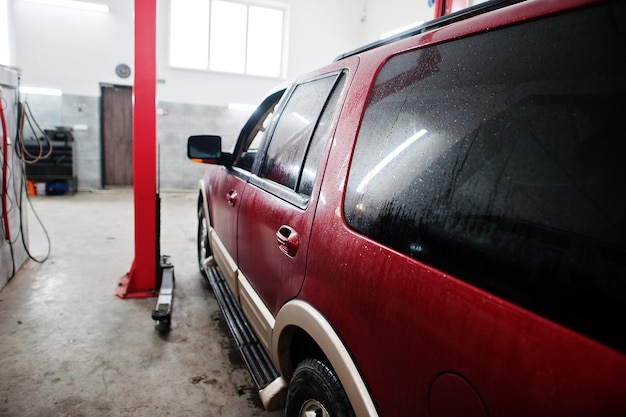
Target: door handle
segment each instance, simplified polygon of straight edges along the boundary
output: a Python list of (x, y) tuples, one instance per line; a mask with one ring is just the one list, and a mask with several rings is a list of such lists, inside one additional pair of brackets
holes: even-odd
[(276, 233), (276, 237), (279, 244), (279, 249), (285, 254), (290, 257), (295, 257), (299, 246), (299, 235), (294, 229), (289, 226), (283, 225), (278, 230)]
[(236, 191), (237, 190), (230, 190), (226, 195), (226, 199), (229, 205), (233, 207), (234, 207), (237, 200), (238, 194)]

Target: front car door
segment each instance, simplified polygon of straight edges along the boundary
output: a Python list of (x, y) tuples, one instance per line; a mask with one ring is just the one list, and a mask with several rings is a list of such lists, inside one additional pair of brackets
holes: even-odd
[(237, 218), (242, 195), (246, 184), (251, 176), (250, 171), (266, 130), (272, 119), (272, 114), (285, 90), (281, 89), (268, 96), (250, 118), (242, 130), (237, 141), (233, 154), (233, 166), (215, 166), (205, 174), (213, 178), (205, 178), (206, 191), (212, 231), (209, 237), (214, 256), (233, 292), (237, 293)]

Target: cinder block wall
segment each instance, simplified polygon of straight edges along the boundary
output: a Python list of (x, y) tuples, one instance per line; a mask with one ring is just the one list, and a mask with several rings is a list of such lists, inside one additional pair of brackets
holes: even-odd
[(226, 107), (162, 102), (158, 106), (165, 113), (157, 118), (157, 132), (159, 151), (160, 183), (161, 189), (195, 189), (204, 169), (203, 165), (191, 162), (187, 158), (186, 142), (188, 137), (195, 134), (216, 134), (222, 136), (222, 149), (227, 152), (232, 149), (240, 130), (249, 116), (249, 113), (230, 110)]
[[(67, 127), (81, 126), (87, 130), (73, 130), (74, 144), (75, 172), (78, 178), (78, 187), (92, 189), (101, 188), (101, 173), (100, 116), (100, 97), (66, 95), (58, 96), (30, 95), (26, 96), (22, 95), (19, 100), (28, 105), (33, 118), (42, 129), (51, 129), (62, 126)], [(25, 124), (23, 133), (26, 140), (42, 136), (41, 131), (33, 132), (28, 124)]]
[[(159, 153), (159, 184), (162, 189), (195, 189), (204, 169), (202, 165), (190, 162), (186, 156), (186, 143), (188, 136), (195, 134), (215, 134), (223, 136), (223, 150), (230, 150), (240, 130), (250, 113), (231, 110), (224, 106), (216, 106), (163, 102), (159, 102), (159, 114), (157, 118), (157, 137)], [(82, 96), (75, 95), (51, 96), (31, 95), (20, 99), (27, 102), (34, 118), (42, 129), (64, 126), (74, 128), (75, 170), (77, 174), (79, 190), (96, 189), (102, 188), (102, 161), (100, 97)], [(28, 138), (35, 137), (30, 128), (26, 127), (24, 136)]]

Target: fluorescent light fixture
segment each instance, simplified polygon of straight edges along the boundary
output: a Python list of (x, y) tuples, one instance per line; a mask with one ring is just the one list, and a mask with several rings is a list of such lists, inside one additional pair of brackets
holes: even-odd
[(62, 90), (54, 88), (43, 88), (35, 87), (19, 86), (19, 90), (21, 94), (47, 95), (50, 96), (62, 96)]
[(229, 103), (228, 105), (228, 109), (231, 110), (250, 111), (254, 111), (257, 107), (256, 105), (248, 104), (233, 103)]
[(356, 190), (357, 193), (363, 193), (364, 189), (373, 178), (377, 175), (390, 163), (411, 145), (423, 136), (429, 132), (425, 129), (422, 129), (410, 137), (401, 144), (376, 165), (372, 171), (368, 173), (358, 186)]
[(29, 2), (47, 5), (64, 7), (105, 13), (109, 12), (109, 8), (108, 5), (87, 2), (74, 0), (24, 0)]
[(385, 39), (390, 38), (401, 33), (417, 27), (423, 24), (425, 22), (423, 21), (419, 21), (408, 25), (404, 26), (388, 32), (384, 33), (380, 36), (380, 39)]

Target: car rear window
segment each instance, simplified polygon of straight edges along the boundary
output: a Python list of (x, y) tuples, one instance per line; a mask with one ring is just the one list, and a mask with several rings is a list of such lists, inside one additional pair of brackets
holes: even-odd
[(626, 350), (626, 338), (617, 317), (626, 317), (626, 200), (622, 195), (626, 178), (622, 165), (626, 154), (622, 117), (626, 96), (625, 15), (623, 3), (579, 10), (416, 50), (392, 57), (381, 69), (369, 98), (352, 159), (345, 199), (345, 218), (352, 228), (392, 248), (622, 350)]
[[(328, 113), (331, 117), (338, 101), (336, 96), (328, 106), (330, 96), (340, 77), (341, 73), (335, 73), (296, 86), (280, 115), (263, 160), (260, 176), (289, 188), (300, 192), (303, 167), (308, 166), (305, 162), (307, 155), (311, 155), (309, 159), (317, 159), (309, 162), (315, 172), (319, 163), (319, 153), (315, 152), (317, 145), (325, 136), (329, 121), (325, 119), (318, 123), (324, 108), (330, 109)], [(307, 182), (302, 193), (309, 194), (312, 187)], [(339, 94), (341, 89), (334, 90)], [(314, 152), (309, 152), (311, 147)]]

